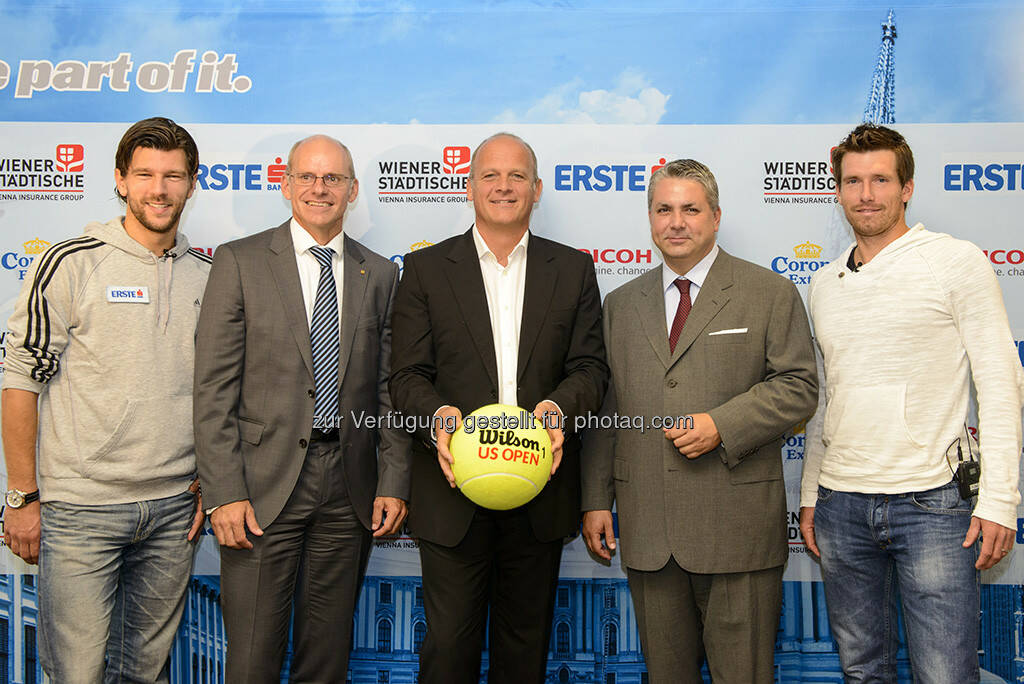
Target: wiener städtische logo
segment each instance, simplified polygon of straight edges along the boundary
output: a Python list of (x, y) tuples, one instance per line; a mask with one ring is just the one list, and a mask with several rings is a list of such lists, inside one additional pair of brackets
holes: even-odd
[(5, 150), (0, 157), (0, 200), (15, 201), (78, 201), (82, 199), (85, 186), (85, 146), (77, 143), (60, 143), (51, 148), (54, 152), (43, 155), (31, 154), (12, 154)]
[(468, 146), (450, 145), (439, 150), (436, 157), (422, 159), (396, 159), (378, 160), (377, 165), (376, 189), (378, 201), (383, 204), (445, 204), (466, 202), (466, 187), (470, 173), (471, 151)]

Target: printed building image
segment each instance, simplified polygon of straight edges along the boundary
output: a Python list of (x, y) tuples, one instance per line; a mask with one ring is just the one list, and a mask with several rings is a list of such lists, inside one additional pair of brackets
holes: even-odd
[(33, 574), (0, 574), (0, 681), (22, 684), (41, 684), (50, 680), (44, 675), (38, 659), (37, 630), (38, 603), (37, 598), (37, 577)]
[[(648, 680), (627, 582), (624, 578), (563, 579), (558, 584), (548, 657), (547, 684), (647, 684)], [(356, 611), (348, 682), (352, 684), (415, 684), (418, 674), (418, 656), (426, 631), (421, 581), (418, 576), (367, 576)], [(776, 647), (776, 682), (782, 684), (809, 682), (843, 682), (835, 643), (831, 637), (821, 582), (786, 582)], [(217, 575), (196, 575), (190, 583), (182, 623), (170, 655), (169, 671), (171, 684), (223, 684), (226, 648)], [(0, 574), (0, 683), (45, 684), (50, 681), (42, 672), (37, 653), (36, 575)], [(980, 650), (983, 683), (1024, 681), (1024, 585), (983, 585)], [(905, 641), (901, 641), (898, 657), (899, 681), (911, 681)], [(289, 646), (281, 681), (288, 682)], [(483, 651), (482, 672), (487, 670), (487, 652)]]

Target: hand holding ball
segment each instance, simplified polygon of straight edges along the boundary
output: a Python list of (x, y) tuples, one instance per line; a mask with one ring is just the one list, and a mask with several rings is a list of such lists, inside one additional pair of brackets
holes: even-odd
[(548, 481), (552, 465), (552, 454), (550, 438), (542, 423), (526, 410), (509, 405), (493, 404), (482, 407), (465, 417), (461, 426), (451, 438), (450, 448), (454, 461), (452, 468), (456, 483), (464, 495), (478, 505), (495, 510), (507, 510), (523, 505), (535, 497)]

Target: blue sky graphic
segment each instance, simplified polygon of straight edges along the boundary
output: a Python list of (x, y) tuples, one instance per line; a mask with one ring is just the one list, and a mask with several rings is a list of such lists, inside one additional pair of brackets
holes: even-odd
[[(8, 83), (0, 89), (0, 121), (131, 121), (157, 113), (190, 122), (395, 124), (488, 123), (654, 124), (843, 123), (861, 119), (880, 42), (880, 25), (891, 6), (896, 13), (896, 113), (898, 122), (1022, 121), (1024, 109), (1024, 8), (1018, 2), (785, 2), (511, 1), (275, 2), (204, 2), (177, 0), (152, 4), (119, 0), (49, 3), (0, 1), (0, 58), (10, 69)], [(130, 52), (135, 72), (145, 61), (167, 62), (184, 49), (236, 56), (237, 74), (252, 79), (247, 93), (195, 93), (195, 70), (184, 93), (145, 93), (133, 82), (128, 92), (74, 92), (43, 89), (27, 97), (15, 97), (22, 61), (110, 61)]]

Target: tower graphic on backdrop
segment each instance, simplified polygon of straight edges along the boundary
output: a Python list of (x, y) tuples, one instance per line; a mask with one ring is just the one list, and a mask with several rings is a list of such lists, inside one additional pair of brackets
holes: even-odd
[(894, 12), (890, 8), (886, 21), (882, 23), (882, 38), (868, 99), (864, 112), (863, 121), (879, 124), (895, 124), (894, 91), (895, 80), (894, 57), (894, 46), (897, 35), (896, 25), (894, 21)]

